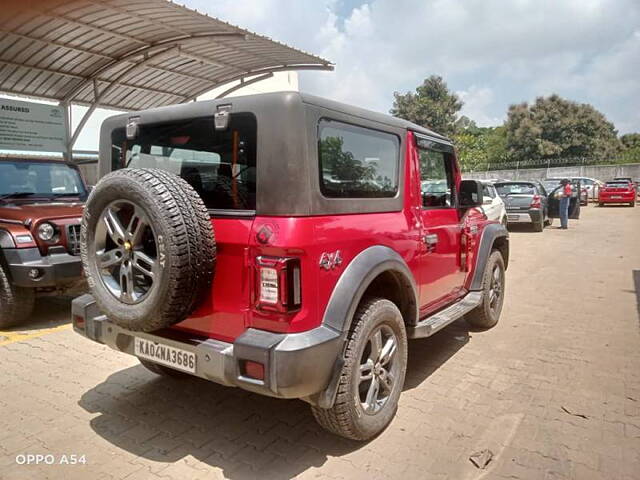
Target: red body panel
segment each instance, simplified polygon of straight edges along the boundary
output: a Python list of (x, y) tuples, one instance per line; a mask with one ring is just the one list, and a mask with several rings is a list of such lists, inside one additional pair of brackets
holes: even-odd
[[(188, 319), (173, 327), (200, 335), (230, 342), (250, 327), (276, 332), (302, 332), (320, 325), (327, 305), (338, 280), (353, 258), (368, 247), (382, 245), (393, 249), (405, 260), (420, 291), (421, 315), (425, 315), (449, 303), (466, 292), (465, 288), (471, 277), (478, 243), (486, 217), (476, 209), (471, 209), (461, 217), (459, 209), (422, 210), (421, 205), (419, 166), (413, 134), (408, 132), (406, 145), (404, 209), (397, 212), (299, 217), (256, 217), (252, 219), (217, 218), (213, 220), (218, 251), (212, 296)], [(256, 305), (256, 261), (257, 256), (295, 257), (300, 259), (302, 308), (290, 313), (282, 313), (260, 310)], [(339, 249), (342, 262), (337, 268), (325, 269), (320, 267), (319, 261), (323, 253), (336, 253)], [(429, 253), (421, 239), (426, 233), (435, 233), (440, 238), (436, 250)], [(264, 244), (258, 240), (258, 235), (265, 227), (273, 233)], [(460, 174), (456, 167), (456, 186), (460, 184)]]
[[(10, 204), (0, 205), (0, 228), (7, 230), (15, 237), (16, 235), (30, 233), (34, 239), (35, 243), (23, 243), (17, 244), (17, 248), (31, 248), (38, 246), (42, 255), (46, 255), (49, 246), (62, 245), (66, 247), (65, 226), (73, 223), (80, 224), (84, 203), (76, 202), (53, 202), (49, 201), (40, 203), (33, 199), (27, 201), (21, 200), (14, 201)], [(37, 236), (37, 229), (40, 224), (46, 221), (50, 222), (60, 227), (61, 236), (58, 242), (48, 244), (39, 240)]]
[(604, 186), (599, 189), (599, 194), (598, 199), (599, 203), (629, 203), (634, 202), (636, 195), (636, 188), (631, 184), (627, 187), (618, 187)]

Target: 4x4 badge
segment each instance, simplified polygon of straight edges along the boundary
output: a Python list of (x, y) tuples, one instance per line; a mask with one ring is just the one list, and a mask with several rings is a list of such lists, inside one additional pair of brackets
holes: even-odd
[(339, 266), (342, 262), (342, 258), (340, 250), (335, 251), (337, 252), (323, 252), (320, 258), (319, 265), (322, 268), (326, 270), (330, 270)]

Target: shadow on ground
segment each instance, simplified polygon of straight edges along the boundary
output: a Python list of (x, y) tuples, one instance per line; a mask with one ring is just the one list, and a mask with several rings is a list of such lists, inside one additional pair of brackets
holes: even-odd
[[(111, 444), (152, 462), (161, 462), (154, 468), (160, 468), (190, 455), (211, 466), (222, 469), (226, 477), (237, 479), (264, 478), (290, 479), (311, 468), (323, 465), (329, 457), (339, 457), (363, 447), (363, 443), (354, 442), (329, 434), (317, 425), (307, 404), (297, 400), (279, 400), (250, 393), (237, 388), (228, 388), (196, 378), (175, 379), (154, 376), (141, 366), (135, 366), (115, 373), (83, 395), (78, 404), (90, 413), (100, 413), (90, 421), (92, 429)], [(469, 341), (469, 331), (464, 322), (458, 321), (431, 338), (412, 341), (409, 345), (409, 362), (405, 390), (414, 388), (424, 381)]]

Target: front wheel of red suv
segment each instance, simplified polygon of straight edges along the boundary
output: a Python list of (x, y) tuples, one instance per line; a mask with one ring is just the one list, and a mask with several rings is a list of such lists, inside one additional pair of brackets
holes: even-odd
[(385, 299), (375, 298), (362, 302), (356, 313), (347, 340), (344, 365), (341, 372), (335, 404), (331, 409), (312, 407), (313, 414), (320, 425), (331, 432), (349, 439), (364, 441), (374, 437), (385, 429), (395, 416), (400, 395), (403, 387), (407, 364), (407, 337), (404, 323), (401, 313), (394, 303)]

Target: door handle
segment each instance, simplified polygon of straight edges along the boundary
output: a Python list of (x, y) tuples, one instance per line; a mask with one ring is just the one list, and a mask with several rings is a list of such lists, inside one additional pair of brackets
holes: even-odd
[(422, 239), (427, 248), (427, 251), (430, 252), (434, 251), (438, 242), (438, 238), (437, 234), (425, 234), (427, 235), (423, 235)]

